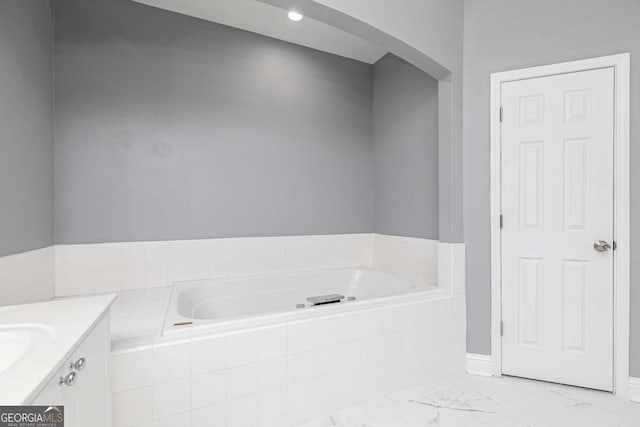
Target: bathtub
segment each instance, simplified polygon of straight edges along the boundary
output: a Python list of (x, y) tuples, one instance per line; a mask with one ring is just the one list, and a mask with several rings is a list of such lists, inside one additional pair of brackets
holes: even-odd
[[(363, 402), (462, 371), (465, 363), (465, 315), (464, 294), (455, 295), (448, 290), (415, 282), (375, 269), (357, 267), (235, 278), (177, 282), (171, 287), (147, 290), (116, 302), (114, 319), (125, 319), (116, 350), (112, 355), (114, 427), (146, 427), (152, 422), (165, 425), (214, 425), (218, 426), (299, 425), (311, 419)], [(342, 302), (310, 307), (306, 297), (339, 293), (345, 297)], [(148, 336), (132, 338), (142, 326), (136, 322), (147, 318), (153, 313)], [(158, 396), (172, 396), (170, 405), (166, 405)]]
[[(391, 298), (395, 302), (411, 301), (421, 293), (438, 291), (437, 287), (407, 280), (395, 275), (374, 269), (364, 268), (341, 268), (231, 279), (212, 279), (176, 282), (173, 286), (167, 309), (162, 336), (198, 330), (219, 328), (221, 330), (235, 327), (258, 326), (276, 321), (281, 322), (329, 314), (333, 312), (346, 312), (389, 303)], [(307, 298), (327, 295), (338, 295), (345, 298), (335, 303), (313, 305)]]

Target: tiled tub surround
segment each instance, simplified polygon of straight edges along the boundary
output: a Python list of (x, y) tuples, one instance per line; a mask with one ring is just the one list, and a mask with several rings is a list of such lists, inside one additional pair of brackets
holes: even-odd
[(175, 241), (134, 242), (66, 245), (55, 245), (55, 280), (56, 296), (64, 296), (167, 286), (177, 281), (222, 277), (233, 277), (274, 273), (357, 266), (371, 266), (431, 285), (436, 284), (438, 257), (441, 244), (433, 240), (364, 233), (335, 235), (210, 239)]
[[(57, 296), (113, 291), (120, 293), (112, 308), (112, 365), (114, 426), (257, 426), (289, 426), (364, 401), (464, 369), (465, 346), (464, 246), (420, 239), (369, 234), (248, 238), (55, 246), (55, 279)], [(384, 299), (373, 305), (354, 304), (348, 312), (337, 312), (330, 308), (305, 315), (238, 322), (195, 336), (160, 336), (171, 289), (168, 285), (176, 281), (209, 278), (225, 278), (354, 266), (378, 268), (440, 289), (423, 291), (408, 299)]]
[(411, 280), (418, 280), (431, 285), (435, 285), (437, 281), (438, 259), (441, 244), (434, 240), (377, 234), (373, 234), (371, 250), (371, 265), (381, 270), (397, 274)]
[(0, 257), (0, 306), (45, 301), (54, 297), (54, 247), (44, 248), (8, 256)]
[[(161, 332), (162, 326), (172, 287), (160, 287), (134, 290), (121, 292), (112, 310), (112, 346), (115, 351), (151, 345)], [(464, 279), (465, 275), (464, 266), (464, 244), (455, 244), (437, 243), (438, 256), (437, 267), (439, 277), (437, 281), (439, 289), (455, 297), (464, 296)], [(455, 322), (462, 322), (457, 328), (464, 328), (465, 318), (456, 318)], [(414, 239), (405, 239), (404, 242), (408, 245), (415, 244)], [(434, 272), (432, 274), (433, 284), (436, 280)], [(428, 284), (424, 283), (426, 289)]]
[(357, 403), (462, 370), (464, 363), (464, 296), (452, 296), (440, 290), (419, 292), (411, 303), (388, 303), (374, 308), (358, 309), (337, 314), (331, 310), (311, 312), (293, 321), (262, 323), (257, 319), (252, 326), (235, 324), (218, 333), (167, 340), (149, 329), (150, 339), (132, 344), (131, 338), (144, 333), (129, 328), (136, 318), (142, 321), (156, 315), (158, 325), (162, 319), (163, 306), (170, 293), (165, 289), (124, 292), (112, 308), (114, 330), (113, 377), (114, 427), (143, 425), (148, 426), (294, 426), (307, 420)]

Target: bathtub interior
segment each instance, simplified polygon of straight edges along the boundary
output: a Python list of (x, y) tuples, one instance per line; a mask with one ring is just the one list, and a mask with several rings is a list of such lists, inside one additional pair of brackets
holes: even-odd
[[(229, 279), (214, 279), (178, 282), (173, 285), (168, 305), (163, 334), (179, 331), (187, 327), (270, 316), (295, 312), (298, 315), (312, 315), (314, 311), (340, 308), (364, 302), (438, 289), (436, 287), (404, 279), (396, 275), (369, 268), (339, 268), (333, 269)], [(308, 297), (336, 294), (345, 297), (338, 303), (319, 306), (309, 304)]]

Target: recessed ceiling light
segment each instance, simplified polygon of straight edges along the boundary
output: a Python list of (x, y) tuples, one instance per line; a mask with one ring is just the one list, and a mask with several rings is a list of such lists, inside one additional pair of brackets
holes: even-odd
[(297, 22), (303, 19), (303, 15), (302, 14), (295, 11), (289, 11), (288, 14), (288, 18), (293, 21), (296, 22)]

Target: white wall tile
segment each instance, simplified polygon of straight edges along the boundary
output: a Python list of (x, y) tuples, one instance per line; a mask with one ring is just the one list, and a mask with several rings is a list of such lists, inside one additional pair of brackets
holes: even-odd
[(259, 390), (264, 391), (285, 386), (287, 383), (287, 358), (280, 358), (266, 361), (258, 364), (258, 372)]
[(424, 332), (422, 329), (415, 328), (411, 329), (406, 329), (402, 331), (402, 352), (410, 352), (417, 351), (423, 343), (423, 338)]
[(351, 369), (339, 372), (338, 378), (339, 394), (341, 400), (346, 400), (346, 404), (350, 405), (354, 403), (362, 392), (362, 375), (361, 368), (359, 365), (358, 367)]
[(409, 279), (418, 281), (428, 285), (436, 285), (438, 281), (438, 242), (434, 240), (374, 234), (372, 238), (373, 242), (372, 260), (375, 267), (397, 274)]
[(383, 313), (381, 309), (376, 309), (374, 310), (369, 310), (361, 312), (361, 317), (362, 337), (369, 337), (383, 334), (382, 333)]
[[(209, 272), (209, 263), (194, 263), (186, 265), (187, 275), (187, 280), (199, 280), (206, 279), (212, 277)], [(173, 281), (168, 281), (171, 283)]]
[(315, 364), (315, 372), (316, 376), (326, 375), (333, 372), (337, 372), (339, 359), (337, 346), (330, 346), (326, 347), (323, 347), (315, 350), (314, 362)]
[(114, 427), (126, 427), (152, 421), (153, 417), (153, 392), (151, 386), (139, 389), (133, 390), (121, 393), (117, 393), (113, 395), (113, 419)]
[(153, 385), (153, 419), (160, 419), (185, 412), (191, 410), (191, 381), (188, 379), (177, 381)]
[(121, 252), (121, 270), (135, 270), (143, 267), (145, 262), (145, 246), (148, 242), (123, 242), (120, 244)]
[(338, 346), (338, 350), (339, 360), (338, 366), (340, 371), (347, 370), (352, 368), (357, 367), (361, 364), (362, 354), (362, 344), (360, 340), (355, 340), (343, 343)]
[[(402, 364), (402, 359), (400, 356), (396, 356), (383, 359), (383, 364), (384, 368), (383, 373), (383, 382), (388, 393), (389, 392), (393, 392), (399, 390), (401, 386)], [(440, 368), (435, 367), (435, 362), (434, 364), (434, 370), (438, 370)]]
[(166, 265), (168, 262), (168, 250), (171, 242), (159, 241), (154, 242), (147, 242), (144, 247), (144, 258), (145, 264), (154, 265)]
[(314, 351), (308, 351), (310, 352), (298, 353), (289, 356), (287, 360), (287, 374), (288, 384), (291, 384), (306, 380), (312, 379), (314, 375)]
[(258, 364), (250, 364), (226, 370), (227, 372), (227, 399), (233, 399), (243, 397), (252, 394), (257, 393), (259, 388)]
[(315, 338), (314, 323), (312, 320), (306, 320), (304, 321), (296, 322), (288, 324), (287, 338), (288, 342), (288, 354), (292, 354), (309, 351), (314, 348), (314, 336)]
[[(0, 306), (46, 301), (52, 298), (55, 292), (55, 264), (54, 255), (55, 251), (53, 247), (49, 247), (3, 257), (0, 257)], [(64, 286), (72, 285), (66, 280)]]
[(151, 350), (144, 350), (113, 356), (111, 366), (112, 392), (117, 393), (153, 385), (153, 362)]
[(319, 348), (338, 344), (338, 329), (339, 321), (338, 323), (339, 316), (331, 316), (317, 319), (314, 321), (315, 341), (315, 347)]
[[(143, 268), (138, 269), (123, 269), (121, 272), (121, 290), (139, 289), (144, 287), (145, 279), (145, 273)], [(66, 295), (63, 293), (57, 293), (58, 296)]]
[(287, 395), (285, 386), (277, 389), (273, 389), (269, 391), (260, 393), (258, 396), (258, 419), (261, 421), (276, 419), (285, 415), (287, 410)]
[(422, 320), (422, 304), (418, 303), (404, 305), (402, 311), (403, 321), (402, 325), (403, 329), (407, 329), (419, 327)]
[[(372, 265), (374, 238), (372, 234), (345, 234), (337, 235), (187, 240), (180, 241), (126, 242), (105, 244), (59, 245), (55, 247), (56, 256), (57, 296), (125, 289), (148, 288), (167, 286), (175, 281), (199, 279), (214, 277), (241, 276), (313, 269)], [(111, 272), (111, 275), (104, 275), (100, 283), (85, 280), (100, 272)]]
[(316, 377), (314, 381), (314, 391), (313, 397), (315, 405), (319, 405), (336, 399), (338, 395), (338, 373), (335, 372), (331, 374)]
[(402, 329), (403, 323), (403, 308), (400, 306), (392, 306), (383, 309), (383, 333), (387, 333), (399, 331)]
[(191, 380), (191, 408), (195, 409), (213, 405), (219, 403), (224, 402), (227, 398), (227, 380), (225, 370), (192, 377)]
[(97, 272), (93, 275), (94, 287), (98, 292), (117, 292), (121, 290), (122, 285), (121, 272), (118, 270), (114, 271), (103, 271)]
[(282, 238), (282, 258), (319, 258), (322, 254), (322, 246), (321, 239), (316, 236), (291, 236)]
[(144, 272), (145, 288), (153, 288), (167, 286), (169, 285), (168, 280), (168, 268), (166, 263), (161, 264), (157, 264), (145, 263)]
[(312, 407), (313, 403), (313, 380), (309, 380), (290, 385), (287, 388), (287, 410), (290, 412), (301, 411)]
[(121, 268), (121, 243), (103, 243), (94, 245), (93, 246), (95, 267), (97, 272), (104, 272), (119, 271)]
[(258, 403), (256, 394), (237, 399), (231, 400), (227, 402), (227, 427), (248, 427), (257, 423), (258, 419)]
[(227, 335), (227, 367), (235, 367), (256, 362), (258, 357), (258, 333), (256, 329), (252, 329), (246, 331), (234, 332)]
[(226, 368), (227, 364), (227, 349), (225, 336), (217, 336), (208, 338), (193, 340), (191, 343), (191, 357), (192, 371), (193, 375), (199, 375), (205, 373), (221, 370)]
[(279, 326), (273, 326), (260, 328), (258, 331), (258, 360), (262, 361), (282, 357), (287, 354), (287, 327), (281, 325)]
[(67, 275), (70, 273), (71, 255), (71, 251), (68, 245), (53, 245), (54, 257), (54, 267), (57, 274), (63, 275)]
[(380, 360), (369, 363), (362, 364), (362, 385), (364, 389), (378, 388), (382, 386), (384, 381), (384, 366), (383, 361)]
[(69, 274), (78, 273), (91, 273), (96, 270), (95, 253), (95, 245), (85, 244), (79, 245), (69, 245), (67, 249), (69, 256)]
[(355, 312), (353, 313), (344, 314), (339, 316), (339, 342), (342, 343), (361, 338), (361, 316), (359, 312)]
[(191, 427), (205, 427), (220, 426), (222, 427), (227, 426), (227, 405), (225, 401), (224, 403), (214, 405), (207, 407), (196, 409), (191, 412)]
[(189, 411), (181, 414), (158, 420), (153, 422), (153, 427), (183, 427), (191, 425), (191, 412)]
[(174, 345), (170, 345), (155, 347), (153, 353), (153, 380), (155, 384), (189, 377), (191, 374), (191, 356), (189, 344), (178, 344)]
[(384, 333), (382, 337), (383, 343), (383, 358), (387, 359), (393, 357), (400, 355), (402, 352), (402, 332), (400, 331)]
[[(101, 292), (116, 289), (150, 288), (169, 285), (175, 281), (213, 277), (241, 276), (291, 271), (354, 266), (372, 266), (432, 285), (437, 283), (438, 260), (440, 249), (436, 241), (365, 233), (337, 235), (188, 240), (182, 241), (132, 242), (78, 245), (60, 245), (56, 247), (56, 274), (60, 283), (58, 296), (76, 293)], [(103, 280), (109, 289), (83, 284), (78, 274), (83, 273), (93, 275), (99, 271), (120, 272), (119, 284)], [(463, 286), (464, 279), (457, 281)], [(111, 275), (112, 280), (118, 276)]]
[(382, 335), (375, 335), (377, 336), (364, 337), (362, 340), (362, 363), (369, 363), (378, 361), (382, 359), (382, 341), (383, 343)]

